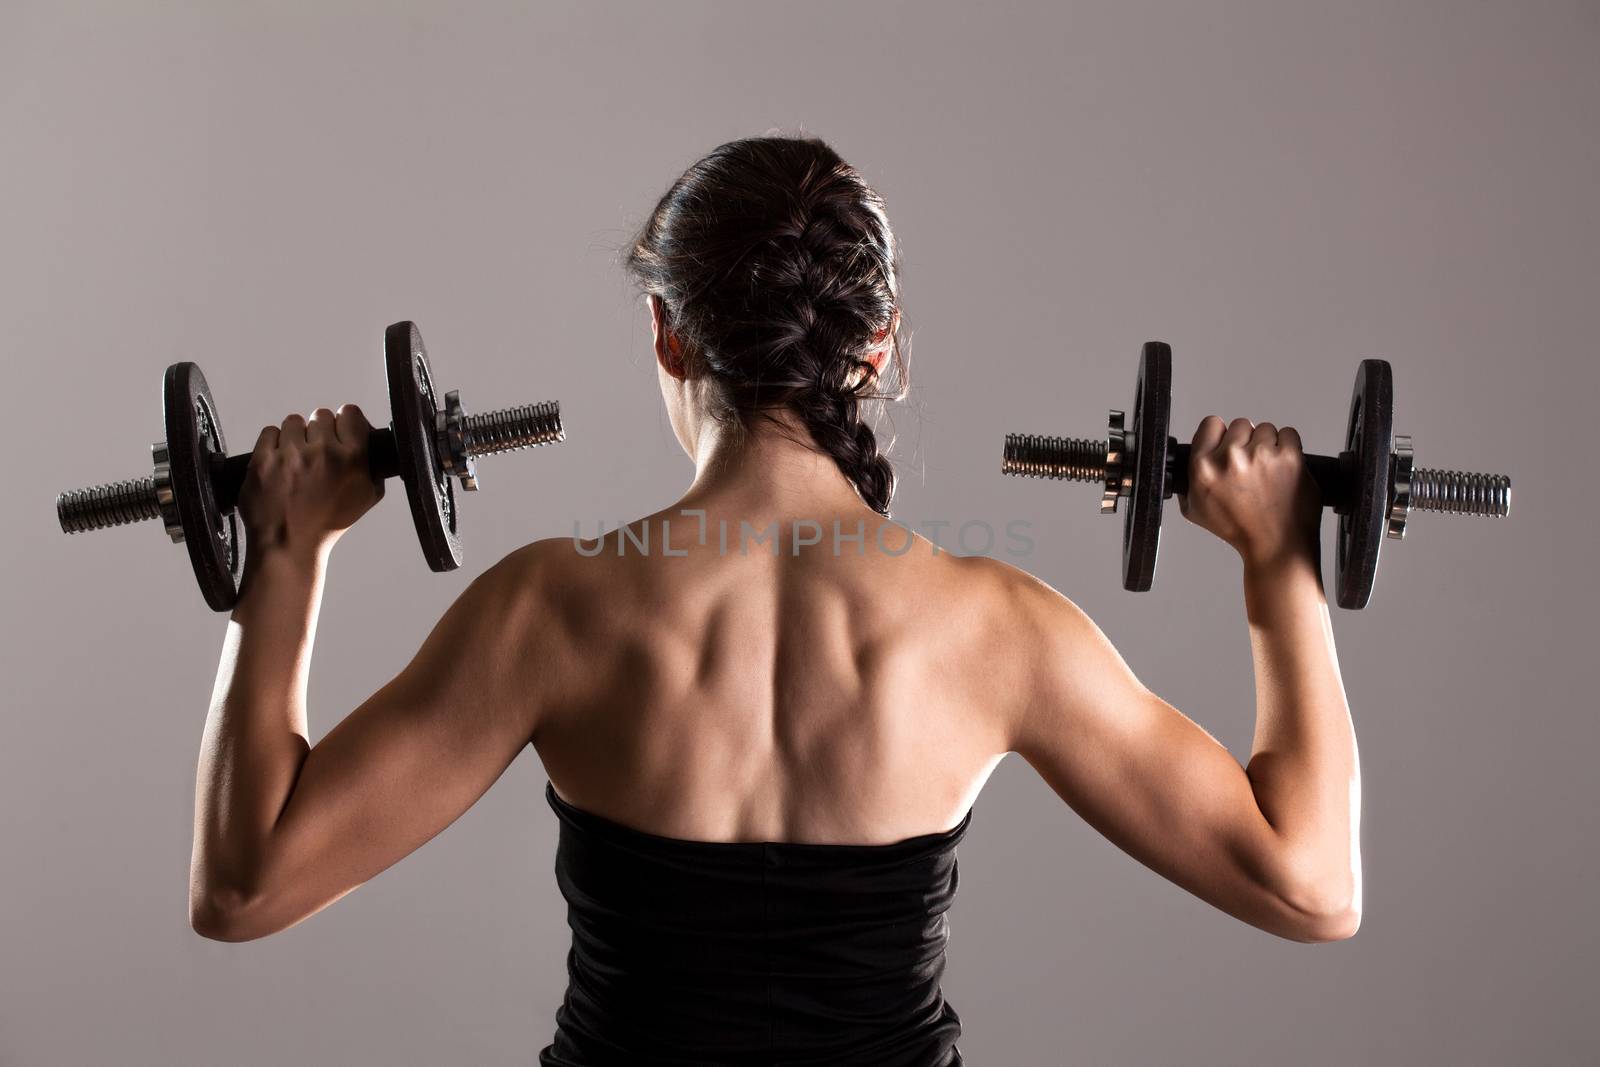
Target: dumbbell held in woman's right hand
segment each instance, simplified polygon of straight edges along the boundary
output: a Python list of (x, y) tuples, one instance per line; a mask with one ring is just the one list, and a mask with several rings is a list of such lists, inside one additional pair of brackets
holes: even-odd
[[(1359, 365), (1349, 409), (1344, 450), (1337, 457), (1301, 453), (1303, 468), (1317, 489), (1319, 507), (1331, 508), (1339, 517), (1336, 562), (1337, 603), (1352, 610), (1364, 607), (1370, 598), (1383, 538), (1404, 538), (1412, 511), (1503, 517), (1510, 511), (1510, 478), (1500, 475), (1414, 467), (1410, 437), (1393, 433), (1393, 373), (1387, 360), (1365, 359)], [(1094, 439), (1017, 434), (1006, 435), (1002, 473), (1100, 484), (1102, 514), (1113, 514), (1126, 502), (1123, 544), (1123, 585), (1134, 592), (1150, 589), (1155, 569), (1164, 499), (1189, 493), (1192, 447), (1168, 437), (1171, 391), (1171, 348), (1162, 342), (1147, 342), (1141, 354), (1131, 428), (1126, 427), (1122, 410), (1111, 410), (1106, 438)]]
[(1316, 562), (1322, 506), (1320, 491), (1305, 465), (1300, 436), (1294, 428), (1237, 418), (1227, 422), (1212, 414), (1200, 422), (1187, 455), (1173, 455), (1173, 467), (1187, 472), (1183, 491), (1174, 490), (1183, 516), (1231, 546), (1247, 564), (1305, 556)]

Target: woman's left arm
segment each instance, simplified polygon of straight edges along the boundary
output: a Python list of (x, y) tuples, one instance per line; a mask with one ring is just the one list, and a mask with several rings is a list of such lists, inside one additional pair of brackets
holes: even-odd
[(294, 416), (261, 432), (240, 502), (250, 546), (239, 599), (229, 624), (199, 758), (189, 900), (191, 924), (202, 936), (229, 941), (252, 940), (291, 926), (331, 903), (407, 855), (455, 820), (489, 788), (532, 737), (538, 707), (529, 686), (521, 684), (535, 594), (517, 552), (475, 580), (443, 617), (408, 666), (313, 746), (308, 743), (306, 692), (312, 646), (329, 552), (340, 534), (383, 495), (367, 473), (367, 420), (348, 405), (336, 414), (321, 408), (308, 421)]

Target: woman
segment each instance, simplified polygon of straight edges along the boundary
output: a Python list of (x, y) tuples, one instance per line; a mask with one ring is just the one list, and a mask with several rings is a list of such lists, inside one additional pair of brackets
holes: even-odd
[(226, 941), (259, 938), (311, 915), (411, 852), (463, 813), (531, 742), (550, 776), (547, 798), (561, 823), (556, 868), (573, 931), (569, 987), (544, 1064), (702, 1063), (958, 1064), (959, 1015), (941, 997), (946, 912), (958, 882), (954, 853), (984, 782), (1006, 753), (1019, 752), (1079, 814), (1135, 858), (1219, 908), (1282, 937), (1315, 942), (1351, 936), (1359, 916), (1358, 763), (1319, 574), (1317, 497), (1293, 429), (1207, 417), (1196, 431), (1186, 516), (1239, 551), (1257, 681), (1255, 752), (1246, 769), (1196, 724), (1142, 686), (1101, 632), (1071, 601), (1024, 573), (989, 558), (952, 556), (886, 519), (894, 478), (860, 409), (895, 392), (900, 370), (898, 253), (880, 198), (826, 145), (814, 139), (758, 138), (726, 144), (692, 166), (664, 195), (627, 257), (647, 302), (662, 396), (696, 477), (677, 504), (593, 542), (540, 541), (512, 553), (469, 585), (404, 671), (310, 747), (304, 701), (318, 604), (331, 546), (382, 494), (364, 473), (368, 422), (354, 406), (289, 418), (259, 435), (241, 505), (252, 553), (228, 634), (201, 751), (190, 902), (195, 930)]

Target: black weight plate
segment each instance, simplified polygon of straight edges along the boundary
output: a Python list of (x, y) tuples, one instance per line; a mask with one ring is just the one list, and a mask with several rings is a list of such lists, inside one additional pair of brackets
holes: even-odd
[(462, 561), (454, 488), (438, 458), (434, 422), (440, 406), (420, 332), (412, 321), (403, 321), (390, 325), (385, 332), (385, 363), (393, 431), (400, 475), (405, 487), (419, 542), (430, 569), (437, 572), (456, 569)]
[(1151, 586), (1157, 560), (1165, 489), (1171, 390), (1171, 348), (1165, 343), (1150, 340), (1142, 348), (1131, 427), (1128, 432), (1128, 443), (1134, 448), (1131, 493), (1127, 501), (1123, 545), (1123, 586), (1129, 591), (1147, 591)]
[(163, 380), (164, 423), (174, 501), (195, 576), (207, 604), (216, 611), (229, 610), (236, 604), (245, 551), (243, 527), (235, 510), (224, 512), (218, 507), (211, 480), (212, 458), (226, 456), (226, 445), (214, 402), (203, 374), (194, 362), (179, 362), (168, 367)]
[(1366, 359), (1360, 363), (1353, 391), (1344, 450), (1353, 456), (1353, 481), (1347, 499), (1347, 508), (1339, 514), (1336, 560), (1336, 594), (1339, 605), (1347, 609), (1364, 609), (1371, 595), (1388, 514), (1393, 442), (1393, 386), (1391, 364), (1382, 359)]

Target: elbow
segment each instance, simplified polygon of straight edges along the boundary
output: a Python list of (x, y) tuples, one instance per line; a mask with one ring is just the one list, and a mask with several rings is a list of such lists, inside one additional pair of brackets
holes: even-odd
[(1312, 944), (1347, 940), (1358, 932), (1361, 919), (1361, 886), (1359, 869), (1352, 865), (1342, 870), (1309, 872), (1283, 881), (1277, 894), (1284, 912), (1283, 935), (1298, 942)]
[(198, 883), (191, 886), (189, 898), (189, 923), (195, 933), (207, 939), (221, 942), (236, 943), (254, 940), (273, 932), (273, 928), (262, 922), (263, 901), (259, 893), (237, 886)]
[(1316, 944), (1347, 940), (1356, 934), (1360, 926), (1361, 914), (1359, 907), (1352, 903), (1339, 907), (1328, 907), (1312, 912), (1305, 912), (1298, 915), (1297, 930), (1293, 940), (1308, 944)]

